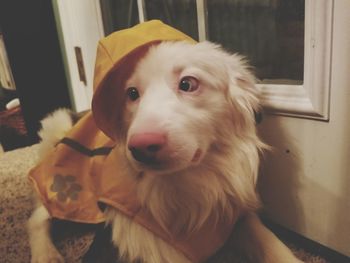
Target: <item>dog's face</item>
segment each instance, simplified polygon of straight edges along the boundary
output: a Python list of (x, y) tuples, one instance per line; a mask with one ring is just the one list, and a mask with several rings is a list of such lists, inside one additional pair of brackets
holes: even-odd
[(232, 134), (239, 136), (240, 130), (248, 128), (253, 124), (253, 109), (256, 103), (253, 88), (252, 78), (239, 57), (230, 55), (214, 45), (206, 42), (194, 45), (181, 42), (164, 42), (150, 48), (146, 55), (139, 61), (130, 77), (124, 84), (125, 100), (122, 121), (122, 125), (126, 127), (126, 155), (131, 164), (138, 170), (163, 174), (181, 170), (197, 165), (203, 161), (213, 150), (218, 145), (223, 146), (226, 140), (233, 139)]

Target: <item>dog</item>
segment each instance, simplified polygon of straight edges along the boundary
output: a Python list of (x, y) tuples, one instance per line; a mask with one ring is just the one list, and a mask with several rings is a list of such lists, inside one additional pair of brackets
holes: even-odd
[[(255, 79), (243, 57), (239, 55), (229, 53), (220, 46), (209, 42), (202, 42), (194, 45), (181, 41), (164, 41), (152, 45), (137, 63), (118, 93), (120, 100), (115, 110), (118, 114), (118, 127), (115, 127), (118, 138), (117, 151), (123, 161), (123, 167), (127, 172), (128, 180), (135, 181), (138, 201), (152, 216), (163, 231), (188, 236), (199, 231), (208, 221), (219, 222), (223, 218), (230, 222), (239, 222), (234, 225), (233, 236), (238, 247), (244, 250), (252, 262), (271, 263), (300, 262), (284, 244), (262, 224), (256, 214), (261, 206), (256, 187), (260, 155), (267, 146), (261, 141), (257, 135), (254, 113), (259, 111), (258, 91), (255, 85)], [(110, 205), (104, 212), (107, 224), (112, 225), (112, 243), (118, 247), (120, 256), (130, 262), (161, 263), (185, 263), (194, 262), (163, 239), (137, 223)], [(45, 207), (39, 204), (28, 221), (28, 229), (33, 263), (65, 262), (52, 243), (49, 232), (51, 216)], [(42, 121), (40, 156), (45, 157), (75, 124), (70, 114), (67, 110), (60, 110)], [(113, 85), (113, 80), (107, 85)]]

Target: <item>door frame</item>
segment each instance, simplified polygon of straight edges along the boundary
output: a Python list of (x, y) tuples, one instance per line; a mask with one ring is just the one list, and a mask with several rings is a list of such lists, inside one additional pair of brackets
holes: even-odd
[[(98, 41), (104, 36), (104, 32), (100, 5), (100, 1), (96, 0), (82, 0), (78, 1), (64, 0), (52, 0), (59, 37), (62, 55), (63, 57), (68, 84), (73, 110), (80, 112), (91, 108), (91, 102), (93, 90), (93, 77), (95, 54)], [(86, 24), (87, 20), (89, 27), (89, 35), (86, 34)], [(88, 37), (89, 41), (85, 41)]]

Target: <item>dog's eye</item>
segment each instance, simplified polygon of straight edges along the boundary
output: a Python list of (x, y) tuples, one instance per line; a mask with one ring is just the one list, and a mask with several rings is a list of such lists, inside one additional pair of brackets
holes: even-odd
[(139, 97), (139, 93), (137, 89), (138, 88), (133, 87), (129, 87), (127, 90), (127, 95), (131, 101), (136, 101)]
[(192, 92), (198, 89), (199, 86), (198, 81), (196, 78), (188, 76), (182, 78), (179, 84), (179, 89), (185, 92)]

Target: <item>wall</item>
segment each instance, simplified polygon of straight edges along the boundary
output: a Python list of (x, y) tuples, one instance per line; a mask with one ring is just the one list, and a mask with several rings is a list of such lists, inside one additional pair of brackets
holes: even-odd
[(307, 237), (350, 257), (350, 167), (350, 124), (349, 120), (350, 104), (350, 33), (349, 29), (350, 23), (349, 11), (350, 7), (350, 1), (344, 0), (335, 0), (334, 5), (333, 40), (331, 90), (330, 113), (330, 121), (326, 122), (276, 116), (267, 116), (261, 125), (260, 132), (265, 141), (273, 146), (274, 150), (266, 155), (264, 162), (260, 187), (268, 215), (275, 221)]

